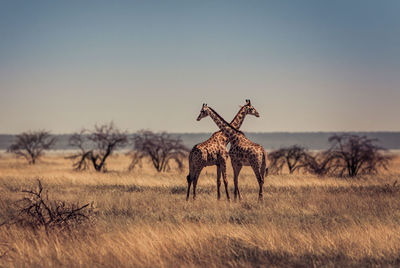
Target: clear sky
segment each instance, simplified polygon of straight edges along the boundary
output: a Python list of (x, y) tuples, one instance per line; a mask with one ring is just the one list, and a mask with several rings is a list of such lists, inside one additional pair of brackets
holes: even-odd
[(195, 120), (204, 101), (213, 108), (230, 121), (246, 98), (250, 98), (260, 114), (260, 118), (248, 117), (243, 125), (243, 131), (376, 131), (383, 130), (400, 131), (400, 0), (371, 1), (367, 0), (243, 1), (228, 0), (136, 1), (39, 1), (1, 0), (0, 5), (0, 133), (16, 133), (30, 129), (47, 129), (55, 133), (70, 133), (97, 123), (113, 121), (121, 128), (132, 132), (140, 129), (163, 130), (174, 132), (210, 132), (218, 129), (210, 119)]

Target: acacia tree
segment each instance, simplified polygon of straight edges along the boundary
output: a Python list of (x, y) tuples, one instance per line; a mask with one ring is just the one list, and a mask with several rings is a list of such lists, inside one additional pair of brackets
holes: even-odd
[(335, 169), (333, 162), (334, 158), (333, 157), (329, 151), (323, 151), (325, 152), (321, 152), (314, 154), (307, 154), (306, 159), (305, 157), (304, 169), (308, 172), (319, 176), (323, 176), (332, 173)]
[(52, 148), (56, 141), (56, 138), (51, 135), (49, 131), (43, 130), (39, 130), (37, 131), (32, 131), (24, 132), (20, 134), (16, 135), (15, 141), (11, 144), (7, 150), (8, 152), (16, 154), (17, 156), (21, 156), (25, 158), (31, 164), (35, 164), (38, 159), (43, 155), (45, 150), (48, 150)]
[(392, 156), (382, 153), (385, 149), (377, 145), (378, 139), (371, 139), (365, 136), (343, 134), (341, 135), (334, 135), (329, 138), (329, 140), (332, 144), (330, 151), (330, 153), (333, 159), (333, 166), (340, 176), (346, 175), (353, 178), (359, 174), (370, 174), (377, 173), (379, 168), (387, 169), (389, 163), (392, 158)]
[(281, 148), (272, 152), (268, 154), (268, 157), (270, 162), (270, 166), (271, 172), (276, 173), (281, 172), (284, 166), (287, 166), (290, 174), (291, 174), (295, 171), (305, 167), (306, 159), (308, 154), (305, 148), (296, 145), (288, 147)]
[(92, 165), (96, 171), (106, 171), (106, 159), (117, 149), (125, 146), (128, 142), (127, 134), (120, 131), (112, 122), (108, 124), (96, 125), (93, 130), (89, 130), (83, 129), (79, 132), (72, 135), (69, 140), (70, 145), (79, 149), (78, 153), (67, 158), (74, 159), (73, 167), (77, 170), (83, 170)]
[(134, 168), (136, 164), (138, 164), (140, 160), (147, 156), (151, 159), (153, 165), (158, 172), (165, 171), (169, 169), (169, 165), (172, 159), (178, 164), (178, 168), (183, 169), (183, 160), (189, 150), (184, 145), (180, 138), (174, 138), (169, 134), (165, 132), (155, 133), (151, 131), (145, 130), (141, 130), (135, 135), (133, 139), (134, 147), (132, 153), (132, 162), (130, 166), (130, 169)]

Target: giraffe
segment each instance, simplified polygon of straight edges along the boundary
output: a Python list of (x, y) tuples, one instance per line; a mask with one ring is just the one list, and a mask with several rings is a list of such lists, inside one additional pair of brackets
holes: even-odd
[[(217, 194), (218, 200), (220, 199), (221, 173), (223, 178), (227, 199), (230, 200), (228, 189), (228, 182), (226, 178), (226, 163), (228, 156), (227, 145), (229, 141), (225, 134), (220, 129), (220, 131), (213, 133), (211, 137), (207, 140), (194, 146), (191, 151), (189, 157), (189, 174), (187, 177), (188, 185), (186, 201), (189, 199), (191, 183), (193, 182), (193, 200), (196, 196), (196, 187), (198, 178), (203, 168), (207, 166), (217, 165)], [(253, 115), (259, 117), (258, 112), (250, 105), (250, 100), (246, 100), (246, 104), (242, 106), (230, 124), (239, 130), (247, 114)]]
[(234, 173), (234, 193), (235, 201), (239, 196), (239, 200), (242, 200), (238, 186), (238, 176), (243, 165), (244, 166), (251, 166), (257, 179), (259, 186), (259, 200), (262, 200), (263, 194), (264, 177), (268, 170), (266, 167), (267, 154), (262, 146), (251, 141), (245, 136), (245, 134), (228, 123), (214, 110), (206, 105), (204, 103), (197, 119), (198, 121), (205, 117), (210, 116), (216, 124), (227, 137), (231, 145), (229, 152)]

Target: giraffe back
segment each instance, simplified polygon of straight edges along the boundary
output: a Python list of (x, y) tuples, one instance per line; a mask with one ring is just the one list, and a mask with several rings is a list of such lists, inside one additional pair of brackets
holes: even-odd
[(262, 146), (250, 140), (243, 134), (236, 136), (231, 142), (231, 147), (229, 151), (229, 155), (231, 158), (232, 162), (240, 163), (243, 165), (251, 165), (255, 164), (258, 165), (262, 165), (266, 160), (266, 152)]
[(219, 162), (222, 158), (226, 160), (228, 156), (228, 152), (226, 147), (228, 142), (228, 138), (226, 137), (222, 131), (219, 131), (214, 133), (209, 139), (201, 143), (195, 145), (192, 149), (189, 156), (189, 162), (191, 166), (190, 168), (198, 168), (206, 166), (215, 165)]

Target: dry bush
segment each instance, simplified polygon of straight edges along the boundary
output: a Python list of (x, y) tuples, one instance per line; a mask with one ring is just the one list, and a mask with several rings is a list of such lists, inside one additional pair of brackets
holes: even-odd
[(380, 170), (387, 169), (390, 163), (393, 159), (392, 155), (387, 154), (385, 149), (377, 145), (378, 140), (356, 135), (343, 134), (341, 135), (333, 135), (328, 139), (331, 144), (331, 148), (325, 151), (313, 154), (308, 152), (303, 148), (296, 145), (284, 148), (269, 153), (270, 167), (271, 172), (278, 174), (286, 165), (290, 174), (297, 170), (303, 169), (307, 172), (320, 176), (326, 175), (344, 177), (342, 176), (354, 177), (360, 174), (376, 174)]
[(184, 166), (183, 162), (189, 150), (188, 148), (184, 146), (183, 141), (179, 138), (174, 138), (166, 132), (156, 133), (147, 130), (143, 130), (136, 133), (133, 139), (134, 147), (132, 154), (132, 161), (130, 165), (130, 169), (132, 169), (145, 157), (149, 157), (151, 160), (154, 167), (158, 172), (170, 170), (170, 163), (173, 159), (177, 164), (179, 170), (182, 170)]
[(306, 166), (306, 161), (308, 154), (307, 149), (297, 145), (287, 147), (276, 150), (269, 153), (268, 156), (270, 162), (269, 169), (272, 174), (277, 174), (281, 173), (285, 165), (288, 169), (290, 174), (297, 170), (298, 171)]
[(360, 174), (373, 174), (377, 173), (379, 169), (387, 169), (389, 163), (393, 158), (392, 156), (382, 153), (385, 149), (377, 145), (378, 140), (368, 138), (365, 136), (343, 134), (341, 135), (334, 135), (328, 139), (333, 144), (329, 151), (332, 158), (332, 166), (338, 176), (345, 176), (354, 177)]
[(142, 159), (145, 157), (143, 153), (136, 151), (132, 151), (127, 154), (131, 159), (131, 161), (128, 168), (129, 171), (132, 171), (137, 167), (141, 168), (143, 166), (142, 163)]
[(308, 172), (315, 175), (320, 176), (325, 176), (331, 174), (334, 170), (335, 172), (335, 168), (332, 163), (333, 163), (334, 159), (330, 153), (329, 151), (327, 152), (321, 152), (313, 154), (307, 154), (306, 158), (305, 159), (304, 169)]
[(52, 229), (63, 230), (72, 228), (83, 223), (92, 222), (93, 202), (91, 207), (89, 203), (80, 206), (78, 203), (68, 203), (64, 201), (50, 200), (48, 196), (48, 191), (44, 189), (40, 180), (38, 180), (37, 189), (25, 190), (20, 191), (27, 195), (14, 203), (16, 210), (13, 217), (1, 225), (11, 225), (15, 224), (19, 226), (31, 228), (33, 230), (44, 228), (46, 232)]
[(87, 169), (91, 164), (96, 171), (106, 171), (106, 159), (117, 149), (123, 147), (128, 143), (128, 138), (126, 133), (120, 131), (112, 122), (108, 124), (95, 125), (94, 129), (90, 131), (83, 129), (78, 133), (74, 133), (70, 138), (69, 143), (70, 145), (79, 149), (78, 153), (68, 157), (67, 158), (74, 160), (73, 167), (77, 170), (82, 170)]
[(38, 159), (42, 156), (45, 150), (49, 150), (54, 145), (56, 141), (55, 137), (52, 137), (49, 131), (43, 130), (36, 131), (32, 131), (24, 132), (20, 134), (16, 135), (15, 141), (11, 144), (7, 150), (8, 152), (16, 154), (18, 156), (24, 157), (30, 164), (35, 164)]

